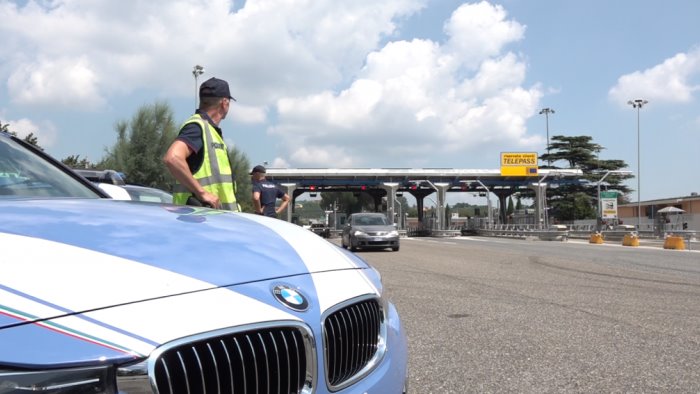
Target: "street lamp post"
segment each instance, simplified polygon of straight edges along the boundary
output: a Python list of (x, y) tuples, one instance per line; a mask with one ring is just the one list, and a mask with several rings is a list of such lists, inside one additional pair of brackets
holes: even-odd
[[(546, 120), (546, 125), (547, 145), (546, 149), (547, 151), (548, 156), (550, 152), (549, 132), (548, 119), (549, 114), (554, 114), (555, 112), (553, 109), (549, 108), (542, 108), (544, 109), (540, 110), (539, 114), (545, 114)], [(550, 161), (548, 157), (548, 166), (551, 166), (551, 159)]]
[(192, 73), (194, 77), (195, 91), (195, 111), (198, 107), (198, 77), (204, 73), (204, 67), (200, 65), (195, 65), (193, 69)]
[(627, 103), (637, 110), (637, 178), (638, 184), (637, 188), (638, 202), (637, 206), (638, 210), (637, 231), (641, 231), (641, 171), (640, 164), (641, 160), (640, 155), (640, 109), (649, 101), (642, 99), (637, 99), (633, 100), (629, 100)]

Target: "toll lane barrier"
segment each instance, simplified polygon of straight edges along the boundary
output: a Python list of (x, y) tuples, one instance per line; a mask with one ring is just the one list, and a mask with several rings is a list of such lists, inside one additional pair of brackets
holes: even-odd
[(664, 249), (668, 249), (685, 250), (685, 247), (684, 238), (679, 236), (667, 236), (664, 241)]
[(625, 234), (623, 238), (622, 246), (631, 246), (635, 247), (639, 246), (639, 238), (637, 234)]
[(603, 244), (604, 242), (603, 235), (600, 233), (594, 233), (590, 235), (589, 243), (594, 244)]

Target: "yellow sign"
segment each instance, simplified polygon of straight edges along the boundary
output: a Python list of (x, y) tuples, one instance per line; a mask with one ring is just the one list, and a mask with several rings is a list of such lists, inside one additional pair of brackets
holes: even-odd
[(537, 153), (533, 152), (501, 152), (501, 176), (538, 176), (538, 160)]

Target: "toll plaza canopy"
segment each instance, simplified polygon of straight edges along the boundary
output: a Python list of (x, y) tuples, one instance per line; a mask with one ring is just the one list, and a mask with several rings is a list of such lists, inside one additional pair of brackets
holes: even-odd
[[(427, 196), (437, 192), (437, 209), (444, 213), (446, 192), (472, 192), (484, 193), (490, 208), (492, 192), (500, 199), (502, 209), (505, 199), (512, 194), (527, 189), (534, 190), (536, 203), (535, 212), (542, 220), (544, 216), (544, 192), (549, 184), (576, 184), (581, 182), (582, 171), (578, 169), (539, 169), (528, 175), (517, 176), (503, 175), (501, 169), (467, 169), (435, 168), (421, 169), (399, 168), (298, 168), (289, 169), (267, 168), (266, 178), (283, 186), (292, 198), (292, 202), (304, 193), (337, 192), (360, 192), (369, 193), (375, 200), (375, 206), (380, 206), (381, 199), (386, 196), (387, 216), (392, 219), (395, 214), (396, 193), (409, 193), (416, 198), (419, 215), (423, 212), (423, 200)], [(292, 209), (287, 209), (287, 220), (292, 221)], [(491, 221), (491, 209), (489, 209), (489, 221)]]

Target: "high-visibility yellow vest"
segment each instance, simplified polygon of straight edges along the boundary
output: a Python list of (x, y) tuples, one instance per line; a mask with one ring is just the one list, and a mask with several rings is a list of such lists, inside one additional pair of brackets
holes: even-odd
[[(186, 121), (181, 128), (190, 123), (197, 123), (202, 130), (203, 145), (204, 155), (202, 164), (193, 176), (205, 190), (217, 196), (221, 203), (222, 209), (234, 211), (239, 211), (235, 195), (235, 185), (232, 175), (232, 171), (228, 156), (228, 152), (226, 144), (220, 134), (205, 120), (199, 114), (195, 114)], [(194, 196), (185, 186), (176, 181), (173, 196), (173, 204), (186, 205), (188, 198)]]

